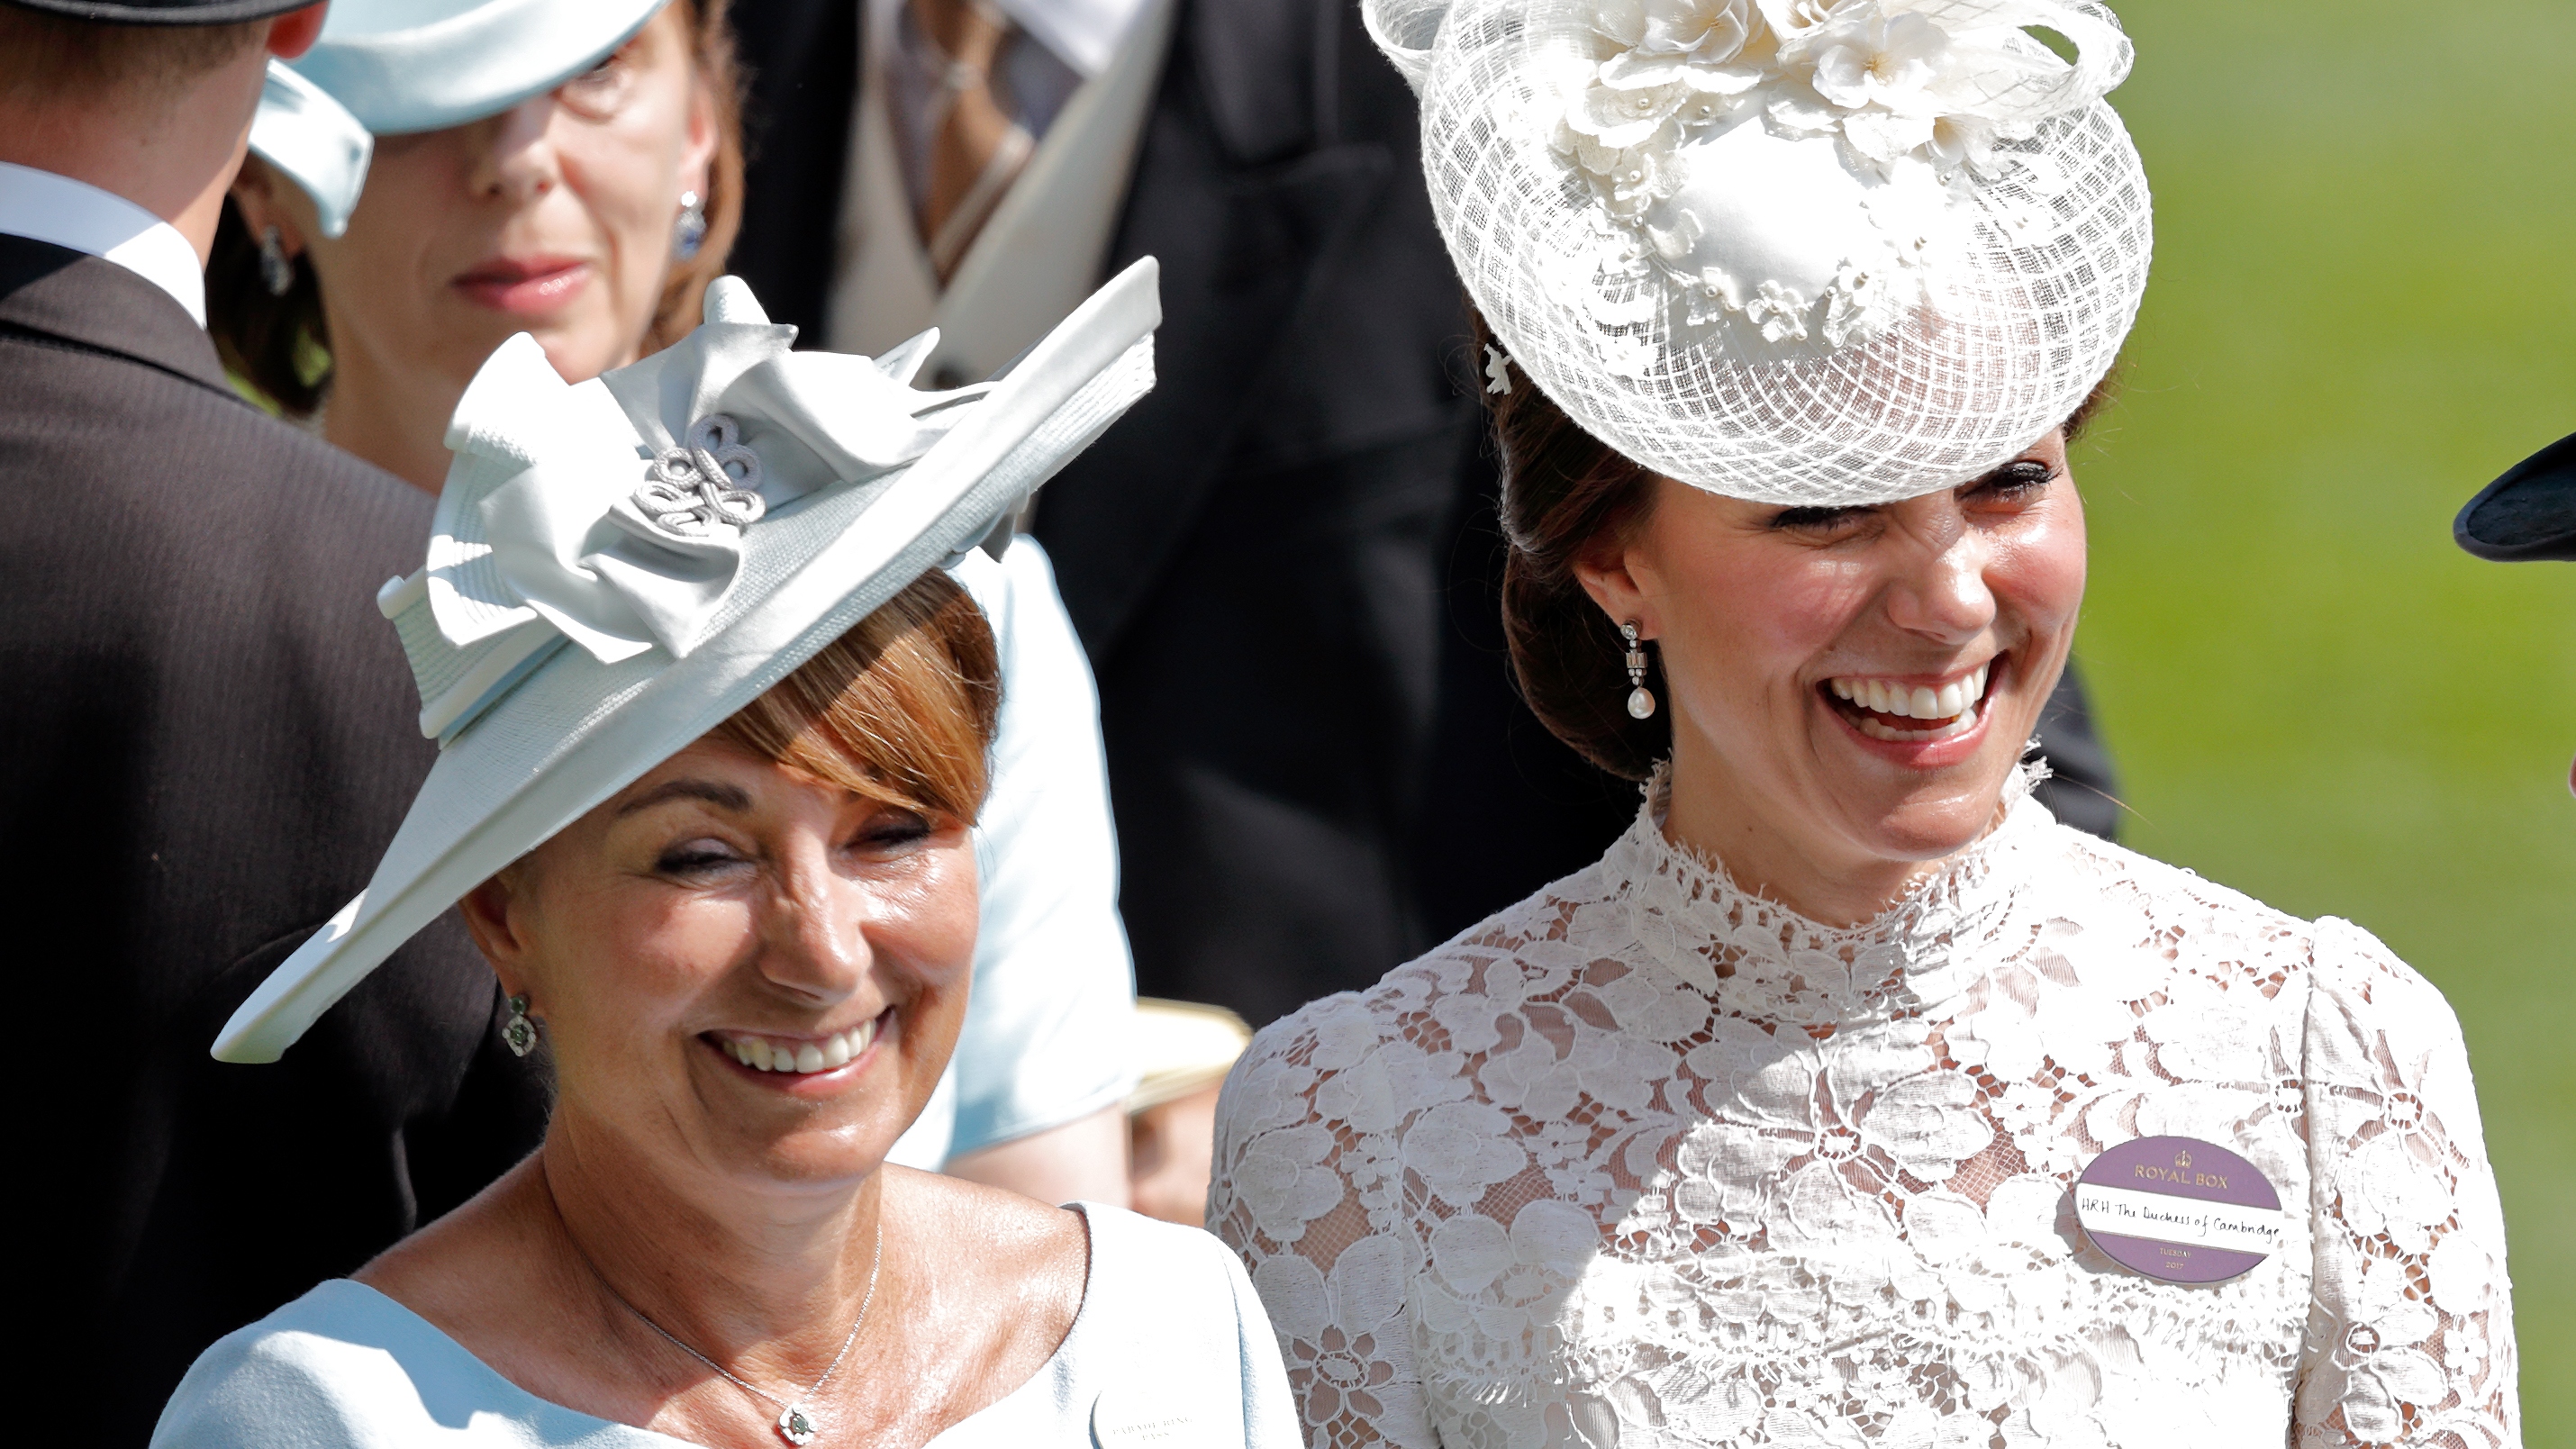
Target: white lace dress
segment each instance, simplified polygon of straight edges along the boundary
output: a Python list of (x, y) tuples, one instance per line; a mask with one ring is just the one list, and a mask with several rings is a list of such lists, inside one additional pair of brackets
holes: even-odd
[[(1209, 1224), (1242, 1254), (1278, 1332), (1313, 1446), (1813, 1446), (1817, 1449), (2186, 1449), (2373, 1444), (2486, 1449), (2520, 1444), (2503, 1226), (2458, 1027), (2441, 995), (2360, 928), (2331, 918), (2312, 924), (2057, 824), (2020, 781), (2005, 823), (1872, 925), (1834, 931), (1748, 894), (1666, 842), (1650, 808), (1607, 856), (1362, 992), (1321, 1000), (1264, 1032), (1227, 1084)], [(2086, 1244), (2072, 1217), (2072, 1181), (2108, 1145), (2162, 1133), (2213, 1140), (2254, 1162), (2295, 1212), (2287, 1246), (2249, 1274), (2216, 1286), (2169, 1285), (2129, 1271)]]

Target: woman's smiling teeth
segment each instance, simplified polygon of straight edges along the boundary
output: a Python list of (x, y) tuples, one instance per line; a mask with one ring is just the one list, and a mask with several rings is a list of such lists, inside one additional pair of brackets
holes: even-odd
[[(1829, 678), (1825, 683), (1829, 693), (1853, 707), (1847, 714), (1861, 732), (1873, 739), (1903, 743), (1929, 743), (1961, 735), (1975, 725), (1978, 706), (1983, 700), (1991, 668), (1992, 660), (1966, 675), (1936, 687), (1890, 679), (1859, 676)], [(1880, 716), (1931, 722), (1929, 729), (1900, 729)]]
[(784, 1042), (764, 1037), (723, 1032), (713, 1033), (717, 1045), (745, 1066), (764, 1071), (810, 1074), (837, 1069), (865, 1052), (876, 1038), (883, 1014), (847, 1031), (818, 1040)]

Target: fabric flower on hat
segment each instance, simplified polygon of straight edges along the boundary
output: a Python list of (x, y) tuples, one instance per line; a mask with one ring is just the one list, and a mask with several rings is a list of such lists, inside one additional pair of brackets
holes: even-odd
[[(1581, 81), (1569, 105), (1568, 126), (1601, 148), (1670, 152), (1693, 126), (1722, 122), (1759, 97), (1767, 120), (1789, 135), (1838, 134), (1859, 158), (1883, 171), (1915, 158), (1952, 173), (1962, 166), (1992, 167), (1995, 141), (2025, 134), (2029, 121), (2088, 102), (2108, 85), (2068, 84), (2070, 68), (2009, 21), (2030, 18), (1998, 1), (1942, 7), (1939, 19), (1901, 0), (1595, 0), (1591, 27), (1611, 49)], [(1617, 169), (1583, 156), (1583, 169), (1600, 181)]]
[(1690, 86), (1676, 77), (1655, 83), (1622, 86), (1598, 79), (1583, 90), (1566, 118), (1567, 127), (1604, 153), (1627, 152), (1649, 145), (1691, 94)]
[(1878, 168), (1892, 172), (1909, 160), (1929, 159), (1918, 154), (1930, 145), (1938, 119), (1925, 113), (1874, 108), (1854, 112), (1842, 118), (1840, 131), (1845, 142), (1855, 154)]
[(1925, 146), (1934, 165), (1945, 175), (1966, 171), (1981, 178), (1993, 176), (1998, 171), (1995, 155), (1998, 142), (2005, 138), (1999, 124), (1979, 117), (1961, 114), (1934, 117)]
[(1759, 0), (1758, 8), (1784, 49), (1794, 51), (1798, 46), (1852, 13), (1875, 9), (1877, 0)]
[(1635, 223), (1653, 203), (1670, 193), (1669, 121), (1689, 96), (1688, 87), (1674, 83), (1655, 87), (1625, 89), (1596, 84), (1588, 88), (1560, 126), (1556, 147), (1598, 188), (1613, 219)]
[(1812, 301), (1785, 287), (1776, 280), (1765, 280), (1754, 298), (1745, 305), (1746, 317), (1760, 328), (1763, 338), (1774, 343), (1805, 340), (1809, 333), (1803, 317)]
[(1680, 82), (1706, 96), (1736, 97), (1760, 84), (1767, 72), (1759, 56), (1746, 55), (1748, 41), (1758, 34), (1762, 19), (1751, 0), (1604, 0), (1594, 19), (1594, 29), (1614, 50), (1598, 69), (1601, 82), (1614, 88)]
[(1360, 0), (1368, 32), (1417, 94), (1432, 213), (1472, 299), (1532, 384), (1588, 432), (1652, 471), (1727, 497), (1791, 506), (1868, 505), (1921, 495), (1988, 473), (2068, 418), (2110, 367), (2138, 312), (2153, 244), (2149, 194), (2135, 147), (2105, 97), (2127, 76), (2135, 51), (2101, 0)]
[(1924, 15), (1910, 13), (1891, 15), (1873, 8), (1855, 7), (1819, 31), (1815, 44), (1814, 70), (1810, 84), (1827, 102), (1854, 113), (1872, 108), (1907, 116), (1926, 116), (1941, 108), (1933, 87), (1951, 43), (1948, 34)]
[(1829, 342), (1837, 348), (1874, 331), (1883, 329), (1889, 322), (1889, 313), (1899, 304), (1899, 296), (1885, 272), (1848, 262), (1838, 271), (1822, 327)]
[[(2091, 103), (2125, 61), (2071, 66), (2017, 27), (2060, 18), (2081, 33), (2088, 17), (1996, 0), (1925, 6), (1917, 0), (1574, 0), (1595, 42), (1594, 57), (1555, 68), (1564, 99), (1551, 148), (1587, 180), (1608, 218), (1647, 244), (1629, 253), (1665, 274), (1672, 311), (1685, 328), (1709, 330), (1754, 361), (1843, 351), (1887, 335), (1930, 293), (1922, 271), (1952, 186), (2001, 175), (1999, 145), (2026, 138), (2038, 119)], [(2095, 23), (2091, 48), (2120, 50), (2115, 30)], [(1731, 132), (1757, 125), (1777, 140), (1770, 146)], [(1796, 150), (1808, 138), (1831, 143), (1822, 154)], [(1747, 224), (1753, 210), (1776, 219)]]

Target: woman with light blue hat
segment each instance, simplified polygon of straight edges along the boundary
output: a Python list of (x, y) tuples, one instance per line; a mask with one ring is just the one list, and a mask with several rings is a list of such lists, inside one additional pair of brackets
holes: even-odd
[[(687, 330), (731, 240), (742, 195), (736, 92), (722, 0), (340, 0), (311, 54), (273, 70), (234, 207), (238, 223), (211, 268), (211, 325), (235, 370), (294, 412), (315, 412), (323, 436), (430, 491), (448, 475), (448, 420), (468, 382), (506, 339), (525, 332), (564, 381), (579, 382), (649, 354)], [(1133, 1080), (1124, 1045), (1132, 994), (1092, 681), (1041, 549), (1005, 534), (955, 570), (996, 627), (1005, 681), (994, 792), (977, 835), (985, 883), (974, 1002), (952, 1076), (894, 1157), (914, 1166), (940, 1166), (1052, 1200), (1125, 1200), (1122, 1101)]]
[(673, 340), (695, 324), (701, 290), (719, 273), (740, 203), (740, 142), (724, 4), (692, 0), (354, 0), (334, 6), (311, 53), (272, 68), (234, 205), (244, 224), (217, 257), (211, 325), (239, 371), (292, 414), (321, 413), (325, 437), (431, 492), (445, 475), (444, 424), (467, 380), (507, 336), (530, 331), (566, 377), (590, 377)]
[(909, 386), (922, 345), (877, 358), (795, 352), (738, 280), (708, 289), (705, 326), (641, 363), (568, 387), (528, 337), (504, 345), (464, 396), (424, 568), (387, 582), (377, 601), (404, 643), (441, 756), (366, 891), (251, 994), (214, 1043), (225, 1061), (271, 1061), (402, 942), (456, 902), (509, 997), (512, 1045), (551, 1042), (560, 1089), (543, 1148), (475, 1200), (373, 1262), (215, 1344), (179, 1386), (153, 1439), (162, 1446), (655, 1445), (1292, 1445), (1298, 1435), (1274, 1338), (1241, 1268), (1210, 1236), (1090, 1203), (1070, 1211), (886, 1162), (898, 1138), (932, 1098), (964, 1016), (976, 918), (973, 844), (1003, 677), (986, 621), (941, 563), (970, 550), (1151, 386), (1157, 279), (1150, 259), (1112, 280), (1000, 382), (935, 393)]

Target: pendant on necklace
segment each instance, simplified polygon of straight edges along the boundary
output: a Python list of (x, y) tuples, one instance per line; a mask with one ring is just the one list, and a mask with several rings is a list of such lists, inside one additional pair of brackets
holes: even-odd
[(775, 1424), (776, 1431), (787, 1444), (802, 1449), (819, 1436), (821, 1426), (798, 1405), (791, 1405), (782, 1411)]

